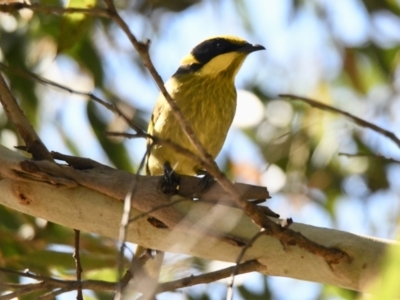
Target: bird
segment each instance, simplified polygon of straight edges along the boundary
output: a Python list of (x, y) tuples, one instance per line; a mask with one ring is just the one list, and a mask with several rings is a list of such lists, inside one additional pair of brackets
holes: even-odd
[[(192, 49), (190, 53), (182, 59), (180, 66), (170, 79), (165, 82), (165, 87), (172, 99), (180, 109), (184, 118), (208, 153), (215, 159), (219, 153), (224, 143), (235, 114), (237, 93), (234, 82), (235, 77), (249, 53), (266, 49), (262, 45), (252, 44), (241, 38), (234, 36), (218, 36), (206, 39)], [(154, 143), (150, 137), (147, 141), (148, 151), (146, 162), (146, 174), (151, 175), (165, 175), (167, 165), (177, 174), (188, 175), (198, 175), (203, 171), (196, 161), (178, 152), (168, 145)], [(198, 154), (198, 150), (191, 143), (178, 122), (169, 104), (161, 92), (157, 100), (148, 126), (147, 133), (152, 136), (169, 141)], [(160, 269), (160, 256), (162, 261), (162, 252), (158, 251), (158, 258), (152, 255), (152, 250), (138, 246), (135, 255), (137, 257), (145, 255), (155, 258), (156, 262), (150, 263), (149, 272), (152, 277), (156, 277)]]
[[(194, 47), (190, 54), (184, 57), (178, 69), (165, 84), (166, 89), (173, 100), (177, 105), (194, 133), (210, 155), (215, 159), (219, 153), (224, 143), (235, 114), (237, 93), (234, 83), (235, 77), (248, 54), (265, 49), (262, 45), (248, 43), (243, 39), (233, 36), (220, 36), (207, 39)], [(191, 143), (179, 124), (170, 106), (161, 92), (152, 113), (147, 132), (154, 137), (166, 139), (198, 155), (198, 151)], [(165, 165), (168, 164), (177, 174), (192, 175), (201, 174), (203, 170), (194, 160), (166, 145), (160, 145), (154, 144), (149, 150), (146, 167), (149, 175), (162, 175), (165, 171)], [(148, 139), (148, 146), (153, 142)]]

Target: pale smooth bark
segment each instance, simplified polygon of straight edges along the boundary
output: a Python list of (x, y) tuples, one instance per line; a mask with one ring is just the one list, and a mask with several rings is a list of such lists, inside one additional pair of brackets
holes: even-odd
[[(68, 227), (117, 239), (123, 207), (123, 202), (120, 197), (114, 197), (77, 184), (63, 177), (67, 173), (59, 172), (64, 175), (57, 179), (54, 173), (47, 176), (41, 171), (33, 170), (32, 176), (28, 176), (30, 170), (18, 171), (18, 167), (26, 158), (4, 147), (0, 147), (0, 204), (30, 215), (48, 220)], [(284, 247), (277, 238), (265, 235), (260, 237), (246, 252), (242, 261), (256, 259), (265, 267), (261, 273), (277, 276), (282, 276), (334, 285), (364, 292), (369, 282), (380, 272), (380, 263), (386, 248), (392, 242), (371, 237), (366, 237), (327, 228), (320, 228), (303, 224), (293, 223), (290, 228), (301, 233), (311, 240), (327, 247), (336, 247), (347, 253), (352, 260), (329, 265), (325, 260), (295, 246)], [(242, 248), (218, 238), (218, 235), (229, 235), (244, 240), (250, 240), (259, 230), (256, 225), (237, 208), (197, 201), (186, 201), (175, 204), (172, 208), (183, 217), (180, 221), (186, 226), (164, 229), (156, 228), (147, 221), (147, 216), (129, 224), (127, 240), (154, 249), (191, 255), (208, 259), (235, 262)], [(153, 179), (149, 177), (144, 179), (136, 186), (133, 201), (149, 202), (165, 204), (165, 201), (158, 201), (163, 195), (155, 191), (157, 186)], [(134, 217), (143, 213), (135, 207), (130, 214)], [(82, 176), (96, 176), (87, 169)], [(114, 189), (120, 189), (117, 183), (113, 183)], [(194, 224), (191, 230), (187, 224)], [(131, 176), (127, 172), (124, 176)], [(120, 190), (115, 194), (122, 194)], [(102, 171), (107, 173), (107, 168)], [(199, 231), (199, 227), (205, 230)], [(38, 181), (39, 174), (41, 182)]]

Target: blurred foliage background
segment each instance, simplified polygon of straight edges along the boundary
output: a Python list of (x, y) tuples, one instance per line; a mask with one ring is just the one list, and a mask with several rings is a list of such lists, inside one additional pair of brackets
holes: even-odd
[[(380, 237), (394, 239), (398, 237), (400, 208), (400, 164), (400, 149), (390, 140), (368, 129), (357, 126), (344, 116), (321, 111), (300, 102), (282, 99), (277, 94), (289, 93), (309, 97), (344, 110), (397, 134), (400, 123), (400, 2), (396, 0), (272, 0), (268, 1), (222, 0), (116, 0), (117, 7), (135, 35), (142, 40), (150, 39), (152, 60), (164, 80), (175, 72), (181, 58), (206, 37), (223, 34), (237, 35), (265, 46), (267, 51), (249, 57), (236, 79), (239, 94), (237, 115), (223, 150), (217, 161), (233, 180), (268, 186), (272, 194), (269, 206), (284, 217), (292, 217), (294, 221)], [(9, 14), (0, 13), (0, 49), (1, 69), (7, 78), (13, 93), (49, 149), (69, 154), (88, 157), (121, 169), (136, 171), (145, 150), (145, 142), (140, 140), (124, 140), (107, 137), (104, 132), (129, 130), (119, 118), (85, 98), (37, 82), (26, 76), (27, 70), (77, 91), (92, 92), (102, 98), (115, 103), (139, 125), (146, 128), (158, 91), (126, 37), (116, 25), (108, 19), (75, 14), (62, 16), (22, 10)], [(0, 266), (20, 270), (28, 268), (41, 274), (69, 278), (74, 278), (73, 230), (16, 212), (0, 206)], [(265, 277), (258, 274), (238, 276), (235, 299), (360, 299), (362, 295), (335, 287), (284, 278)], [(84, 233), (81, 244), (84, 278), (116, 280), (116, 241)], [(222, 264), (169, 253), (162, 279), (167, 280), (220, 268)], [(221, 299), (227, 290), (224, 282), (184, 289), (184, 293), (161, 294), (160, 299)], [(22, 142), (0, 107), (0, 142), (10, 148)], [(104, 3), (95, 0), (71, 1), (46, 0), (37, 2), (42, 6), (104, 7)], [(29, 282), (25, 279), (0, 274), (0, 281)], [(110, 295), (88, 292), (86, 298), (108, 299)], [(344, 156), (339, 153), (361, 154), (355, 157)]]

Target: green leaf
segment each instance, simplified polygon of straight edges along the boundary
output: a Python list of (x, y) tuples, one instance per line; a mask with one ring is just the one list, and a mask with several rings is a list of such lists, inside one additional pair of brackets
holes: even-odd
[(143, 13), (158, 9), (167, 11), (180, 12), (187, 9), (192, 6), (199, 3), (202, 0), (165, 0), (161, 1), (157, 0), (149, 0), (145, 1), (136, 1), (139, 3), (136, 5), (138, 10)]
[(92, 102), (88, 102), (87, 108), (87, 112), (90, 123), (96, 135), (101, 146), (108, 157), (112, 162), (116, 168), (125, 170), (133, 172), (133, 168), (127, 151), (123, 144), (115, 141), (106, 135), (107, 127), (107, 123), (103, 119), (99, 112)]
[(400, 287), (398, 283), (400, 276), (400, 252), (397, 245), (393, 245), (393, 246), (389, 248), (388, 252), (384, 260), (384, 264), (383, 271), (381, 272), (372, 286), (372, 293), (368, 299), (374, 300), (383, 299), (398, 299), (400, 296)]
[[(82, 13), (68, 13), (63, 16), (60, 29), (60, 33), (58, 41), (58, 53), (65, 52), (71, 49), (81, 41), (88, 31), (92, 22), (92, 18)], [(97, 2), (96, 0), (69, 0), (66, 8), (91, 8), (95, 6)]]
[(255, 293), (246, 288), (246, 286), (245, 285), (241, 285), (237, 287), (237, 289), (242, 297), (245, 299), (260, 300), (267, 300), (272, 298), (271, 292), (269, 290), (267, 285), (264, 285), (264, 290), (260, 293)]
[(323, 299), (341, 299), (350, 300), (359, 299), (360, 294), (358, 292), (342, 288), (341, 287), (331, 286), (330, 287), (329, 285), (324, 287), (323, 294), (324, 295)]
[(95, 48), (91, 40), (87, 35), (81, 42), (74, 53), (71, 53), (71, 55), (79, 64), (83, 68), (89, 71), (93, 77), (95, 86), (102, 86), (103, 82), (104, 76), (102, 65), (102, 61)]

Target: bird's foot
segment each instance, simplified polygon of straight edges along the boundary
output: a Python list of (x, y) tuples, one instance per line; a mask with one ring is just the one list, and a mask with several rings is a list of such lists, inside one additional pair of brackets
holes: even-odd
[(171, 165), (167, 162), (163, 165), (164, 176), (163, 174), (163, 179), (161, 183), (161, 189), (164, 194), (176, 194), (179, 189), (180, 180), (180, 176), (172, 169)]

